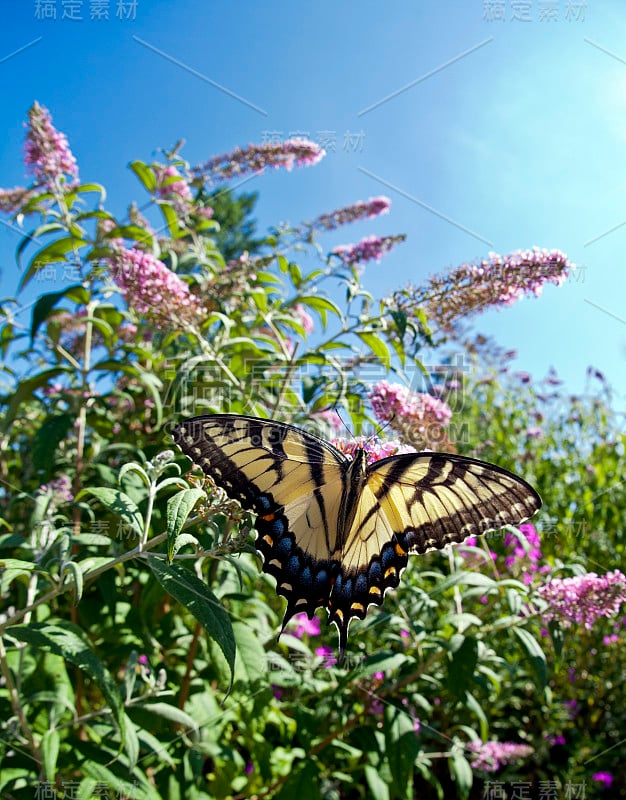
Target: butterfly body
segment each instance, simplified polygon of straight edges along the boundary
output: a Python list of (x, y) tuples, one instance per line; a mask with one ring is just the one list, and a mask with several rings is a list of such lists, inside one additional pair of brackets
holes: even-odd
[(318, 607), (326, 607), (339, 633), (340, 655), (345, 651), (351, 618), (364, 618), (370, 605), (381, 605), (386, 591), (397, 587), (411, 552), (420, 554), (508, 524), (518, 524), (533, 514), (542, 504), (538, 495), (525, 481), (499, 467), (456, 455), (433, 453), (414, 453), (392, 456), (369, 465), (365, 450), (357, 449), (352, 460), (322, 439), (290, 425), (244, 416), (226, 414), (198, 417), (183, 421), (173, 431), (179, 447), (229, 494), (256, 514), (256, 547), (264, 558), (263, 570), (276, 578), (277, 592), (288, 600), (283, 627), (293, 615), (304, 611), (311, 618)]

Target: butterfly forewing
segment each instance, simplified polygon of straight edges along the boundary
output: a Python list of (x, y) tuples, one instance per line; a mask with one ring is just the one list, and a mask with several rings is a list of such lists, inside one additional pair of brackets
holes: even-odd
[(455, 455), (432, 453), (396, 455), (368, 466), (364, 484), (345, 456), (328, 443), (297, 428), (276, 422), (228, 414), (192, 418), (175, 427), (174, 437), (183, 451), (226, 491), (256, 513), (257, 547), (264, 559), (263, 569), (277, 579), (277, 592), (288, 599), (283, 626), (294, 613), (305, 611), (310, 617), (320, 605), (329, 609), (329, 620), (338, 627), (340, 652), (344, 653), (351, 618), (365, 618), (369, 604), (381, 605), (386, 590), (397, 587), (410, 552), (421, 554), (509, 524), (518, 525), (540, 508), (542, 502), (533, 488), (522, 479), (496, 466)]
[(183, 451), (233, 497), (256, 513), (256, 546), (264, 558), (263, 569), (277, 579), (277, 592), (287, 598), (288, 604), (283, 625), (296, 613), (305, 612), (311, 616), (317, 607), (326, 606), (334, 577), (340, 567), (339, 563), (337, 523), (345, 490), (345, 475), (350, 462), (338, 451), (319, 438), (288, 425), (235, 415), (213, 415), (186, 420), (175, 428), (174, 437)]

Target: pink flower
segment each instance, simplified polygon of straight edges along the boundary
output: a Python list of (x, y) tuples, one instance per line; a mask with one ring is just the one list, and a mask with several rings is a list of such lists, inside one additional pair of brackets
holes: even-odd
[(331, 254), (338, 256), (345, 266), (355, 266), (360, 263), (372, 260), (378, 261), (397, 244), (402, 242), (406, 239), (406, 235), (400, 235), (381, 237), (372, 235), (362, 239), (355, 244), (343, 245), (336, 246), (331, 252)]
[(446, 443), (447, 439), (443, 429), (448, 425), (453, 414), (447, 403), (429, 394), (414, 392), (408, 388), (399, 384), (392, 384), (384, 380), (375, 384), (369, 392), (368, 397), (374, 413), (380, 423), (389, 425), (399, 433), (402, 439), (408, 441), (418, 449), (433, 449)]
[(182, 215), (186, 214), (190, 209), (192, 198), (192, 193), (187, 182), (175, 166), (169, 165), (161, 169), (157, 174), (157, 178), (158, 184), (156, 192), (157, 196), (170, 202), (176, 211)]
[(294, 310), (299, 318), (301, 324), (304, 330), (306, 335), (310, 335), (314, 329), (314, 322), (312, 317), (306, 310), (302, 304), (298, 304), (294, 306)]
[(139, 655), (137, 660), (139, 664), (143, 665), (147, 665), (148, 663), (148, 659), (147, 655), (143, 654)]
[(619, 612), (622, 603), (626, 602), (626, 576), (617, 569), (602, 576), (592, 573), (561, 579), (555, 579), (538, 589), (538, 593), (549, 604), (543, 615), (545, 621), (559, 619), (566, 628), (575, 623), (583, 625), (587, 630), (591, 630), (595, 622), (602, 617), (616, 616)]
[(32, 190), (21, 187), (16, 187), (12, 189), (0, 189), (0, 212), (10, 214), (18, 212), (24, 205), (32, 193)]
[(129, 305), (133, 307), (138, 314), (154, 322), (176, 324), (184, 326), (198, 326), (208, 313), (196, 296), (192, 294), (184, 281), (151, 254), (135, 248), (127, 249), (115, 246), (110, 262), (111, 275), (122, 290)]
[(305, 634), (309, 636), (316, 636), (320, 634), (320, 621), (318, 617), (314, 617), (310, 620), (306, 613), (301, 613), (294, 616), (293, 619), (297, 624), (295, 630), (291, 632), (296, 638), (301, 639)]
[(341, 437), (331, 439), (331, 443), (344, 454), (351, 458), (353, 457), (356, 450), (360, 448), (364, 449), (366, 453), (368, 463), (370, 464), (393, 455), (404, 453), (415, 452), (414, 448), (396, 440), (383, 441), (376, 438), (357, 437), (349, 440)]
[(451, 332), (460, 318), (474, 315), (492, 307), (509, 306), (526, 295), (539, 295), (546, 283), (552, 283), (560, 287), (575, 267), (561, 251), (533, 248), (532, 250), (518, 251), (505, 256), (490, 252), (488, 258), (478, 263), (466, 263), (446, 274), (430, 277), (425, 286), (416, 289), (409, 287), (405, 290), (395, 293), (394, 298), (397, 308), (408, 312), (420, 309), (442, 330)]
[(69, 147), (68, 140), (64, 134), (56, 130), (52, 123), (50, 112), (44, 107), (35, 102), (28, 113), (27, 133), (26, 137), (24, 162), (28, 169), (34, 176), (37, 182), (52, 190), (56, 187), (59, 180), (68, 177), (78, 180), (78, 170), (76, 161)]
[(331, 667), (337, 664), (337, 659), (332, 648), (326, 645), (323, 645), (315, 649), (315, 656), (323, 658), (323, 666), (327, 667)]
[(610, 772), (602, 771), (592, 775), (592, 780), (602, 784), (608, 788), (612, 786), (613, 780), (613, 776)]
[(62, 475), (57, 478), (52, 480), (48, 483), (40, 486), (37, 493), (41, 495), (49, 494), (57, 504), (66, 503), (71, 503), (74, 498), (71, 488), (71, 482), (68, 476)]
[(327, 231), (335, 229), (342, 225), (354, 222), (364, 218), (371, 219), (380, 215), (388, 213), (392, 202), (385, 196), (371, 198), (367, 201), (360, 201), (345, 207), (337, 209), (330, 213), (321, 215), (312, 222), (304, 226), (310, 230), (319, 229)]
[(317, 164), (327, 153), (315, 143), (303, 138), (295, 138), (276, 143), (272, 142), (259, 145), (253, 144), (244, 149), (238, 148), (230, 152), (214, 157), (204, 164), (191, 170), (194, 178), (208, 181), (213, 184), (250, 174), (260, 174), (267, 168), (284, 168), (290, 171), (295, 166), (308, 166)]
[(529, 757), (534, 751), (530, 745), (493, 741), (486, 742), (472, 742), (468, 743), (467, 747), (474, 755), (471, 763), (472, 769), (479, 769), (488, 772), (495, 772), (504, 764), (516, 762)]

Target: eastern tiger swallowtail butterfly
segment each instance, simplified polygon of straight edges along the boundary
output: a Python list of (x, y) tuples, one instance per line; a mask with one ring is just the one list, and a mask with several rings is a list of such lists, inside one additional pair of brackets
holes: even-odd
[(386, 590), (397, 587), (410, 553), (421, 554), (509, 524), (518, 525), (541, 508), (541, 498), (527, 482), (500, 467), (466, 457), (435, 452), (395, 455), (368, 465), (365, 450), (357, 449), (352, 460), (324, 440), (288, 424), (232, 414), (218, 414), (190, 418), (176, 426), (172, 435), (184, 453), (232, 497), (256, 514), (256, 546), (264, 558), (263, 570), (277, 579), (277, 593), (288, 599), (282, 629), (294, 614), (305, 612), (311, 619), (317, 607), (325, 607), (339, 634), (340, 660), (345, 652), (351, 618), (364, 619), (370, 605), (381, 605)]

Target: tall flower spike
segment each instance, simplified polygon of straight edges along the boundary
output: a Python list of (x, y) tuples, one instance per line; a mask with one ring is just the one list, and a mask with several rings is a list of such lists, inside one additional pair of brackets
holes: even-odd
[(28, 113), (28, 119), (24, 161), (27, 168), (34, 176), (38, 184), (43, 185), (52, 191), (57, 185), (59, 180), (69, 178), (73, 179), (72, 183), (78, 179), (78, 169), (76, 161), (69, 147), (67, 137), (53, 126), (50, 112), (44, 107), (35, 102)]
[(110, 268), (113, 279), (122, 290), (129, 305), (133, 307), (138, 314), (146, 317), (148, 321), (158, 324), (178, 325), (195, 327), (206, 317), (207, 311), (198, 298), (190, 292), (189, 288), (183, 280), (152, 255), (135, 248), (128, 249), (114, 248), (114, 254), (110, 260)]
[(575, 267), (561, 251), (534, 248), (531, 250), (519, 251), (503, 256), (492, 252), (487, 259), (477, 263), (466, 263), (446, 274), (430, 277), (423, 287), (407, 289), (394, 294), (394, 302), (398, 308), (407, 311), (419, 307), (425, 311), (429, 320), (442, 330), (450, 332), (461, 317), (467, 317), (482, 312), (491, 307), (505, 307), (530, 294), (539, 296), (545, 284), (550, 282), (560, 287)]
[(310, 231), (315, 229), (328, 231), (333, 230), (343, 225), (351, 223), (363, 219), (372, 219), (383, 214), (389, 213), (391, 202), (388, 197), (382, 196), (371, 198), (367, 201), (360, 201), (345, 207), (337, 209), (330, 213), (319, 216), (313, 222), (307, 223), (302, 227)]
[(587, 630), (591, 630), (595, 622), (602, 617), (608, 618), (617, 615), (622, 604), (626, 602), (626, 576), (617, 569), (602, 576), (592, 573), (561, 579), (555, 579), (538, 589), (538, 594), (550, 604), (542, 616), (546, 622), (556, 619), (560, 620), (565, 628), (575, 623), (583, 625)]
[(334, 255), (338, 256), (345, 265), (350, 266), (355, 266), (360, 263), (372, 260), (378, 261), (397, 244), (405, 241), (406, 235), (399, 235), (379, 237), (373, 235), (364, 238), (354, 244), (336, 246), (331, 252)]
[(452, 412), (447, 403), (429, 394), (414, 392), (400, 384), (392, 384), (384, 380), (375, 384), (369, 392), (368, 397), (375, 416), (380, 423), (389, 425), (400, 434), (402, 440), (411, 444), (419, 450), (428, 449), (442, 449), (448, 442), (444, 429), (451, 420)]
[(237, 148), (230, 152), (216, 156), (204, 164), (192, 169), (192, 174), (195, 179), (207, 180), (211, 185), (250, 174), (260, 174), (267, 168), (284, 168), (290, 171), (295, 166), (307, 166), (316, 165), (327, 153), (314, 142), (301, 138), (295, 138), (276, 143), (252, 144), (245, 148)]

